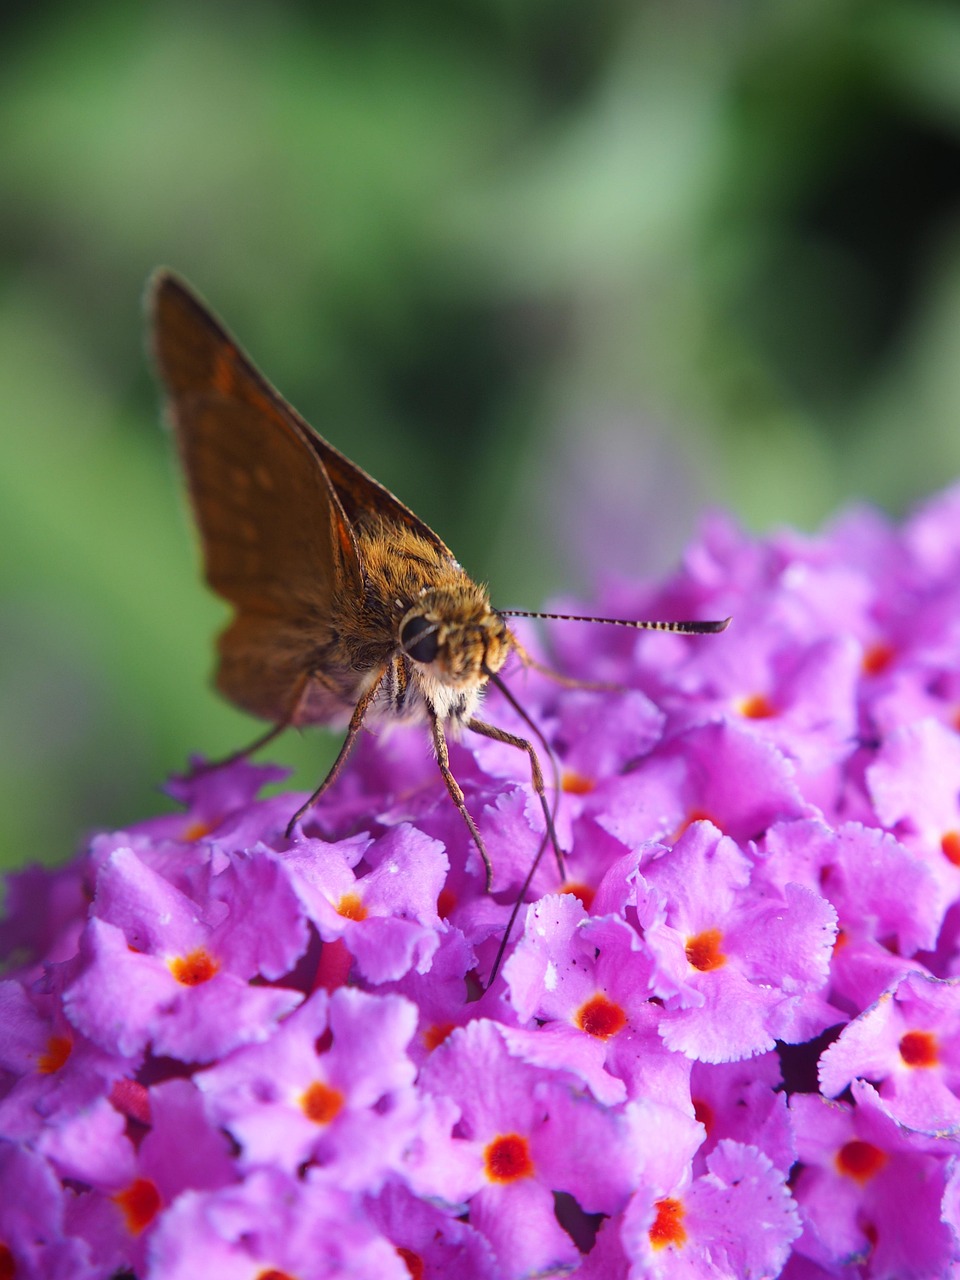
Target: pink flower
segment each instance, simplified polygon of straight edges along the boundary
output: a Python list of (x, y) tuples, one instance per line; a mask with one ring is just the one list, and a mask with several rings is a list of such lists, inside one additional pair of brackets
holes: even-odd
[[(173, 781), (184, 811), (99, 835), (61, 871), (26, 870), (8, 879), (0, 988), (0, 1273), (46, 1280), (186, 1280), (197, 1275), (494, 1279), (565, 1273), (593, 1279), (857, 1275), (862, 1280), (950, 1275), (960, 1256), (960, 488), (935, 500), (900, 528), (866, 510), (849, 513), (818, 537), (749, 538), (726, 517), (711, 517), (675, 575), (655, 588), (615, 583), (590, 611), (624, 617), (736, 617), (725, 635), (685, 637), (559, 622), (549, 628), (553, 662), (568, 674), (620, 689), (564, 689), (535, 671), (505, 674), (552, 749), (567, 882), (545, 855), (491, 979), (517, 895), (543, 837), (543, 814), (516, 749), (488, 740), (451, 745), (451, 761), (494, 862), (494, 892), (486, 895), (478, 855), (418, 735), (366, 736), (350, 765), (290, 842), (284, 832), (301, 795), (256, 796), (279, 771), (243, 762)], [(514, 709), (492, 692), (484, 715), (507, 729), (528, 732)]]

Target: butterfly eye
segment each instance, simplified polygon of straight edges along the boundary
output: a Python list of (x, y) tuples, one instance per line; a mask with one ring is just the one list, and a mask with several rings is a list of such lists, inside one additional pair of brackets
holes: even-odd
[(399, 634), (400, 644), (405, 653), (416, 662), (428, 664), (436, 658), (439, 647), (439, 642), (436, 625), (420, 615), (415, 615), (407, 620), (402, 626)]

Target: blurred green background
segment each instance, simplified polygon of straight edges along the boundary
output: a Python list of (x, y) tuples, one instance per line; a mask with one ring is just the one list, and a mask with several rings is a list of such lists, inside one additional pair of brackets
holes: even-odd
[[(211, 637), (225, 613), (205, 592), (144, 349), (141, 297), (147, 274), (160, 262), (185, 273), (304, 416), (430, 522), (502, 605), (537, 606), (556, 589), (587, 591), (604, 570), (654, 574), (670, 566), (706, 504), (723, 503), (758, 530), (781, 520), (811, 528), (841, 502), (865, 497), (896, 513), (960, 471), (960, 11), (950, 4), (683, 0), (422, 0), (418, 3), (164, 3), (7, 6), (0, 30), (0, 861), (62, 860), (90, 827), (116, 825), (164, 807), (157, 785), (193, 751), (223, 755), (258, 730), (210, 692)], [(311, 786), (331, 746), (322, 732), (277, 747)]]

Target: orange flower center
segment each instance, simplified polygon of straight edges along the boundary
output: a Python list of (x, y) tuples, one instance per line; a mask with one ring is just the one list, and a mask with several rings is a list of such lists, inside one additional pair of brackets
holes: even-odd
[(425, 1270), (425, 1266), (422, 1258), (418, 1254), (407, 1248), (402, 1246), (398, 1246), (396, 1251), (406, 1266), (409, 1273), (413, 1280), (422, 1280)]
[(579, 882), (567, 882), (560, 888), (559, 892), (563, 894), (568, 894), (577, 898), (589, 912), (595, 896), (595, 890), (591, 887)]
[(181, 837), (183, 841), (189, 842), (193, 842), (201, 839), (210, 833), (214, 828), (214, 824), (199, 819), (191, 822), (185, 829)]
[(891, 645), (885, 642), (879, 642), (867, 648), (862, 659), (862, 671), (869, 676), (875, 676), (880, 674), (889, 667), (893, 659), (895, 651)]
[(738, 705), (740, 712), (745, 718), (754, 719), (762, 719), (774, 717), (777, 713), (776, 707), (764, 694), (755, 694), (740, 699)]
[(684, 1210), (682, 1202), (673, 1198), (665, 1198), (656, 1203), (656, 1217), (648, 1234), (653, 1248), (659, 1250), (671, 1244), (681, 1246), (686, 1242), (687, 1234), (682, 1225)]
[(906, 1065), (913, 1067), (933, 1067), (939, 1062), (939, 1057), (937, 1039), (932, 1033), (923, 1031), (912, 1031), (906, 1033), (899, 1042), (899, 1050), (902, 1058)]
[(695, 1119), (702, 1124), (709, 1135), (713, 1126), (715, 1117), (713, 1109), (707, 1101), (694, 1099), (693, 1102)]
[(186, 986), (197, 986), (208, 981), (218, 972), (219, 964), (204, 948), (197, 948), (186, 956), (173, 958), (169, 962), (169, 968), (177, 981)]
[(329, 1124), (342, 1108), (344, 1101), (343, 1093), (321, 1081), (315, 1081), (310, 1084), (301, 1097), (301, 1106), (308, 1119), (317, 1124)]
[(128, 1229), (132, 1235), (139, 1235), (145, 1227), (149, 1225), (162, 1207), (162, 1201), (157, 1187), (151, 1180), (144, 1178), (137, 1178), (125, 1189), (115, 1194), (112, 1198), (122, 1211)]
[(594, 790), (595, 784), (593, 780), (571, 770), (565, 770), (562, 775), (561, 788), (565, 793), (579, 795), (589, 794)]
[(887, 1163), (887, 1155), (873, 1144), (857, 1140), (853, 1140), (844, 1144), (835, 1158), (835, 1163), (839, 1172), (862, 1184), (870, 1180)]
[(574, 1018), (575, 1024), (584, 1032), (599, 1039), (607, 1039), (618, 1033), (625, 1025), (627, 1020), (624, 1010), (602, 994), (597, 994), (581, 1006)]
[(674, 843), (681, 837), (690, 826), (699, 821), (710, 821), (717, 829), (722, 829), (721, 824), (712, 814), (701, 808), (693, 808), (681, 822), (673, 834), (672, 839)]
[(726, 957), (721, 948), (724, 934), (718, 929), (712, 928), (688, 938), (685, 948), (686, 959), (697, 970), (705, 972), (717, 969), (725, 964)]
[(437, 914), (443, 919), (448, 918), (457, 905), (457, 896), (454, 891), (445, 886), (438, 894), (437, 905)]
[(344, 918), (359, 922), (367, 918), (367, 911), (359, 895), (354, 892), (343, 894), (336, 909), (339, 915)]
[(430, 1025), (423, 1033), (423, 1040), (427, 1048), (431, 1052), (446, 1040), (457, 1024), (450, 1022)]
[(492, 1182), (509, 1183), (533, 1175), (534, 1169), (527, 1140), (518, 1134), (500, 1135), (485, 1148), (484, 1158), (487, 1175)]
[(53, 1074), (63, 1066), (71, 1054), (73, 1042), (70, 1037), (61, 1035), (51, 1035), (48, 1040), (46, 1050), (40, 1056), (38, 1060), (38, 1071), (42, 1074)]

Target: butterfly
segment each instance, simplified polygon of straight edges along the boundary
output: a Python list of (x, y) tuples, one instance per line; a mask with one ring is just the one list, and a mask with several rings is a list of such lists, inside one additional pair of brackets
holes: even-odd
[[(499, 674), (510, 656), (543, 670), (524, 649), (506, 618), (564, 616), (494, 609), (487, 590), (468, 575), (441, 538), (390, 492), (316, 433), (264, 378), (200, 298), (175, 273), (157, 271), (148, 290), (153, 348), (201, 541), (206, 582), (234, 611), (218, 640), (217, 689), (234, 705), (271, 723), (271, 729), (230, 760), (250, 755), (289, 727), (319, 724), (346, 729), (342, 746), (326, 777), (290, 820), (287, 836), (336, 779), (364, 726), (383, 721), (426, 725), (441, 774), (482, 861), (488, 892), (494, 871), (485, 844), (450, 766), (447, 736), (467, 730), (526, 753), (549, 839), (563, 875), (563, 861), (537, 751), (530, 740), (486, 721), (478, 714), (483, 693), (493, 683), (538, 735)], [(578, 618), (689, 634), (721, 631), (729, 622), (668, 622)]]

